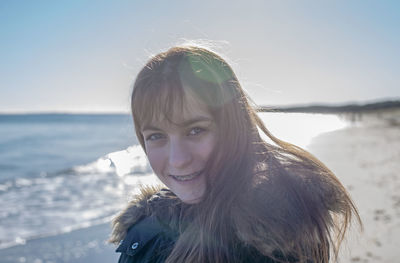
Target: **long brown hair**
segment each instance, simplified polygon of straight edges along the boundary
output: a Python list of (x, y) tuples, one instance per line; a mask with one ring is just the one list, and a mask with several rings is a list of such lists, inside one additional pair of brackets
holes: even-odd
[[(192, 207), (194, 215), (193, 220), (183, 230), (166, 262), (237, 262), (241, 259), (239, 244), (255, 249), (259, 253), (283, 263), (294, 257), (303, 263), (310, 259), (316, 262), (328, 262), (330, 248), (336, 259), (342, 240), (354, 214), (361, 224), (356, 208), (345, 189), (332, 172), (316, 158), (301, 148), (278, 139), (271, 134), (256, 113), (255, 107), (251, 105), (238, 80), (228, 63), (217, 54), (205, 48), (190, 46), (172, 48), (153, 57), (138, 74), (134, 86), (131, 103), (133, 118), (138, 139), (145, 151), (144, 139), (141, 133), (141, 127), (156, 118), (171, 120), (175, 108), (185, 106), (185, 93), (190, 92), (207, 106), (215, 121), (218, 133), (218, 142), (206, 166), (207, 182), (207, 191), (201, 202)], [(276, 145), (269, 144), (260, 137), (258, 128), (267, 135)]]

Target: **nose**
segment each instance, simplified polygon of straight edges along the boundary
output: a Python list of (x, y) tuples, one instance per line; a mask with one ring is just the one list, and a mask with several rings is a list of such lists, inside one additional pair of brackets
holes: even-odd
[(181, 140), (171, 140), (170, 142), (169, 157), (169, 163), (172, 169), (173, 168), (180, 169), (180, 168), (184, 168), (191, 162), (192, 156), (189, 147)]

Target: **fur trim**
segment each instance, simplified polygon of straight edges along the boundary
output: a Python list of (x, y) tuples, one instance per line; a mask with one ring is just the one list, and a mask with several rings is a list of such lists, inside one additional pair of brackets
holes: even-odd
[(140, 189), (140, 193), (136, 195), (134, 199), (128, 203), (127, 207), (114, 218), (112, 222), (112, 232), (108, 242), (111, 243), (117, 244), (124, 239), (126, 235), (129, 228), (136, 223), (146, 216), (150, 215), (151, 211), (149, 201), (154, 195), (160, 191), (161, 187), (155, 186), (145, 186)]

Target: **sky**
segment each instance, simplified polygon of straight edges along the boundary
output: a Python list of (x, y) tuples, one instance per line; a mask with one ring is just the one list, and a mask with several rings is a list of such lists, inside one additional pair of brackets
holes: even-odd
[(135, 76), (150, 56), (189, 40), (210, 45), (229, 61), (245, 90), (258, 105), (283, 105), (319, 103), (338, 104), (353, 102), (367, 102), (400, 98), (400, 1), (341, 0), (333, 1), (306, 0), (292, 1), (283, 0), (235, 1), (204, 0), (200, 1), (91, 1), (87, 0), (55, 1), (17, 1), (5, 0), (0, 2), (0, 112), (128, 112), (130, 96)]

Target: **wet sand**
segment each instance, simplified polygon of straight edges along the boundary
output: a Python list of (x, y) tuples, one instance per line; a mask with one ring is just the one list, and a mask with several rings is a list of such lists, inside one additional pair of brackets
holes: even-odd
[(92, 262), (103, 263), (110, 263), (118, 261), (118, 254), (114, 252), (114, 246), (104, 243), (110, 233), (110, 224), (102, 224), (87, 228), (73, 231), (68, 233), (55, 236), (40, 238), (27, 241), (25, 245), (20, 245), (0, 250), (0, 263), (7, 263), (16, 262), (37, 263), (88, 263)]

